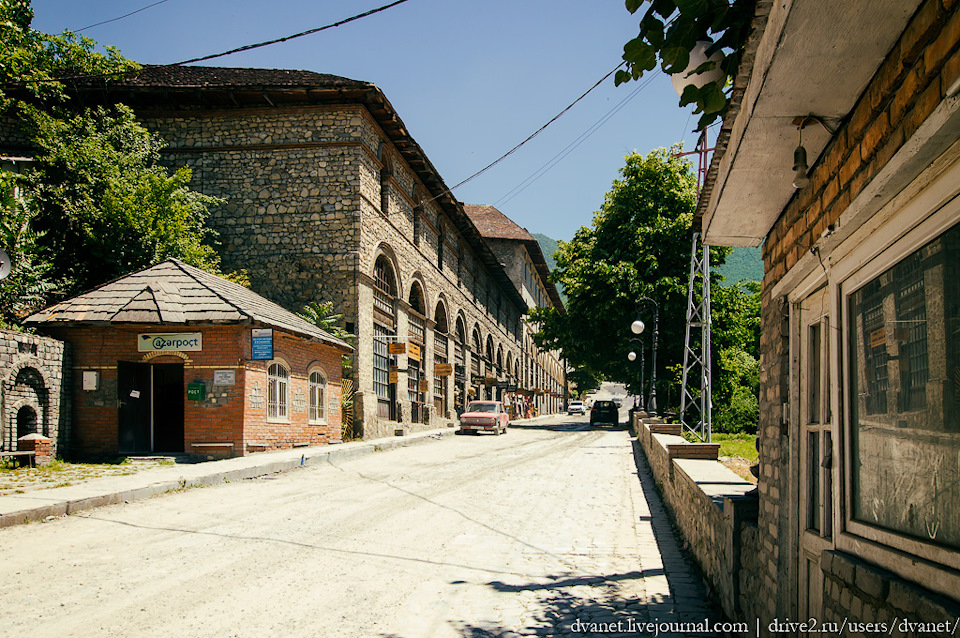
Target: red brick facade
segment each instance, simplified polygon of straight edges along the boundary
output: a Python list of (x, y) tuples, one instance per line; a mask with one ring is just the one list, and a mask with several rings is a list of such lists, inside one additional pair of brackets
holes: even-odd
[[(340, 392), (341, 388), (341, 350), (274, 329), (274, 361), (251, 360), (251, 326), (240, 325), (172, 326), (146, 325), (124, 326), (78, 326), (48, 328), (48, 333), (71, 344), (74, 352), (73, 428), (70, 452), (76, 455), (102, 455), (118, 453), (119, 421), (118, 362), (145, 363), (183, 363), (184, 398), (190, 383), (202, 383), (206, 390), (202, 400), (184, 399), (184, 430), (183, 451), (206, 456), (237, 456), (257, 451), (323, 444), (341, 440)], [(158, 353), (137, 351), (137, 335), (152, 332), (201, 332), (202, 350), (197, 352)], [(289, 372), (286, 419), (267, 419), (267, 369), (273, 362), (282, 362)], [(309, 418), (309, 376), (312, 371), (320, 371), (326, 381), (325, 422), (310, 423)], [(233, 371), (233, 385), (214, 385), (215, 371)], [(98, 373), (97, 390), (83, 390), (84, 371)]]

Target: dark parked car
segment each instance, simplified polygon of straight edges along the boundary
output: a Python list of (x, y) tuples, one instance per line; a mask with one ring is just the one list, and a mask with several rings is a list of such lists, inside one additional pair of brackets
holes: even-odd
[(596, 400), (590, 410), (590, 426), (594, 425), (598, 423), (608, 423), (615, 426), (619, 425), (619, 412), (618, 407), (614, 401), (608, 400)]

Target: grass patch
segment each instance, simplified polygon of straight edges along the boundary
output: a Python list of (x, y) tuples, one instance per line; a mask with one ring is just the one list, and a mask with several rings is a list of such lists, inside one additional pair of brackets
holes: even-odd
[[(756, 435), (742, 433), (738, 434), (712, 433), (711, 438), (711, 443), (720, 443), (719, 456), (738, 457), (745, 459), (752, 463), (756, 463), (758, 459), (758, 453), (756, 449)], [(691, 432), (684, 432), (684, 438), (692, 442), (701, 442)]]

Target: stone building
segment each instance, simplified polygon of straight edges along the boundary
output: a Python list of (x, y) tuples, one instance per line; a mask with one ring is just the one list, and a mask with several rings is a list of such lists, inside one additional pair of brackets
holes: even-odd
[(763, 247), (759, 519), (742, 527), (742, 568), (736, 615), (763, 619), (762, 628), (775, 618), (815, 619), (821, 623), (880, 623), (889, 636), (953, 631), (960, 609), (960, 190), (960, 6), (952, 0), (802, 0), (780, 3), (758, 1), (752, 31), (696, 215), (708, 244)]
[[(522, 325), (527, 302), (383, 94), (374, 84), (304, 71), (194, 67), (148, 67), (124, 80), (80, 89), (84, 103), (122, 102), (131, 106), (145, 125), (166, 139), (165, 162), (192, 167), (194, 188), (224, 201), (213, 209), (210, 224), (219, 232), (224, 268), (248, 271), (253, 289), (294, 312), (310, 302), (331, 300), (356, 338), (354, 414), (356, 433), (369, 438), (454, 423), (457, 408), (471, 393), (490, 395), (510, 389), (547, 393), (562, 385), (561, 366), (531, 351)], [(525, 378), (524, 362), (538, 359), (551, 374)], [(558, 410), (558, 401), (549, 401), (543, 407)]]
[[(245, 288), (173, 259), (108, 283), (31, 315), (24, 323), (71, 345), (73, 371), (71, 388), (73, 425), (68, 452), (75, 456), (184, 452), (205, 457), (241, 456), (253, 452), (341, 441), (341, 357), (352, 352), (350, 345)], [(29, 368), (20, 365), (19, 379)]]
[[(493, 251), (520, 292), (528, 308), (553, 306), (562, 310), (564, 306), (555, 285), (549, 282), (549, 270), (538, 242), (526, 229), (520, 227), (492, 205), (467, 205), (465, 211)], [(533, 344), (532, 335), (535, 331), (535, 326), (525, 323), (523, 334), (524, 350), (520, 378), (526, 380), (526, 387), (542, 389), (542, 394), (533, 394), (533, 400), (539, 411), (562, 412), (566, 404), (567, 388), (564, 363), (559, 352), (542, 352)]]

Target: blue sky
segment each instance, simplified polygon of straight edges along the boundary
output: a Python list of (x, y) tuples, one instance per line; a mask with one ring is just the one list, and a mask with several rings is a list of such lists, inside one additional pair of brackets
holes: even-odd
[[(410, 0), (404, 4), (349, 24), (292, 41), (205, 62), (217, 66), (303, 69), (372, 82), (383, 91), (449, 187), (455, 185), (502, 155), (556, 115), (620, 63), (623, 44), (635, 35), (638, 17), (628, 14), (622, 0)], [(695, 144), (693, 107), (680, 108), (667, 76), (614, 87), (612, 76), (537, 137), (489, 171), (453, 191), (465, 203), (494, 205), (529, 231), (569, 240), (578, 227), (589, 224), (628, 154), (682, 142), (689, 151)], [(97, 42), (118, 47), (123, 55), (143, 63), (170, 63), (296, 33), (329, 24), (386, 4), (387, 0), (169, 0), (121, 20), (82, 31)], [(56, 34), (66, 28), (75, 30), (140, 9), (157, 0), (33, 0), (35, 29)], [(555, 164), (535, 180), (539, 170)]]

